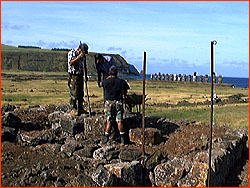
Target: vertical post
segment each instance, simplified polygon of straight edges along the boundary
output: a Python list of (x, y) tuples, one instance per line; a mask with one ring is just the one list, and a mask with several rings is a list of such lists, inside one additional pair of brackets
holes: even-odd
[(211, 176), (212, 166), (212, 140), (213, 132), (214, 110), (214, 102), (213, 98), (214, 92), (214, 60), (214, 45), (218, 44), (217, 43), (216, 41), (211, 41), (211, 106), (210, 123), (210, 138), (209, 155), (209, 164), (208, 181), (208, 186), (209, 188), (212, 184)]
[(144, 52), (143, 61), (143, 73), (142, 71), (143, 75), (143, 90), (142, 105), (142, 157), (143, 157), (142, 159), (143, 167), (145, 167), (145, 96), (146, 98), (145, 93), (145, 87), (146, 71), (146, 52)]

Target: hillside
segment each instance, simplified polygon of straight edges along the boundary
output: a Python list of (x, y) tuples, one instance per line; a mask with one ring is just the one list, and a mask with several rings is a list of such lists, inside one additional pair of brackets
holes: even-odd
[[(48, 49), (24, 48), (20, 48), (12, 46), (1, 44), (1, 70), (25, 70), (32, 71), (55, 72), (67, 72), (67, 51), (52, 51)], [(132, 65), (128, 64), (124, 58), (118, 54), (103, 54), (105, 55), (109, 55), (113, 57), (117, 63), (118, 68), (121, 75), (138, 75), (139, 73), (136, 68)], [(96, 72), (94, 64), (94, 58), (95, 52), (91, 52), (87, 56), (88, 75), (96, 75)]]

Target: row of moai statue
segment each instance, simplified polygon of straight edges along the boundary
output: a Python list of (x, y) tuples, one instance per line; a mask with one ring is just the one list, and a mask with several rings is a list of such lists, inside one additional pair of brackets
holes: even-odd
[[(163, 74), (165, 73), (161, 74), (160, 71), (157, 75), (157, 73), (153, 74), (150, 75), (150, 79), (153, 80), (171, 81), (188, 82), (201, 82), (208, 83), (209, 81), (209, 76), (206, 74), (205, 76), (201, 75), (198, 76), (197, 72), (194, 72), (193, 76), (184, 74)], [(218, 83), (222, 83), (223, 79), (222, 75), (219, 75), (218, 79)], [(214, 83), (216, 83), (216, 77), (214, 74)], [(199, 77), (199, 81), (198, 79)]]

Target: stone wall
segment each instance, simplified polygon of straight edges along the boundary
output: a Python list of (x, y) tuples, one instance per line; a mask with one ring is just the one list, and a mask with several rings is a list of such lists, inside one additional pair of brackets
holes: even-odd
[[(92, 187), (130, 186), (187, 187), (203, 187), (207, 185), (208, 171), (209, 125), (191, 121), (179, 121), (158, 117), (146, 117), (146, 140), (144, 161), (142, 153), (142, 133), (140, 121), (141, 117), (135, 114), (128, 114), (124, 121), (126, 129), (126, 145), (121, 145), (117, 131), (117, 127), (113, 128), (109, 142), (101, 145), (106, 117), (102, 113), (91, 117), (86, 114), (79, 116), (70, 116), (70, 109), (68, 105), (57, 106), (53, 105), (37, 107), (24, 110), (9, 105), (2, 108), (1, 124), (2, 168), (1, 177), (3, 186), (32, 186), (53, 187), (57, 186)], [(221, 126), (215, 125), (214, 128), (212, 158), (212, 186), (223, 186), (227, 179), (231, 169), (235, 167), (241, 159), (243, 151), (246, 147), (248, 136), (245, 129), (232, 129), (225, 125)]]

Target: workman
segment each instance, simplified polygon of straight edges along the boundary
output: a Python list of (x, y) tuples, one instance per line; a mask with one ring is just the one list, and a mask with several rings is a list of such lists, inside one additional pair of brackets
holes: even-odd
[(104, 111), (107, 116), (107, 122), (105, 128), (105, 132), (104, 139), (100, 142), (103, 144), (107, 143), (109, 139), (111, 129), (112, 125), (112, 122), (116, 121), (118, 125), (118, 129), (120, 133), (121, 143), (121, 144), (125, 145), (125, 132), (123, 124), (123, 111), (124, 113), (123, 104), (123, 99), (127, 92), (130, 88), (127, 82), (124, 80), (117, 77), (117, 67), (113, 65), (113, 66), (110, 67), (109, 71), (109, 75), (102, 83), (104, 90), (105, 96), (104, 101), (105, 99), (105, 107)]
[(96, 54), (95, 57), (95, 64), (97, 72), (98, 80), (97, 78), (97, 83), (99, 87), (102, 87), (102, 80), (106, 79), (109, 75), (109, 70), (112, 65), (116, 66), (116, 63), (113, 57), (111, 56), (104, 56), (100, 54)]
[(68, 52), (68, 72), (69, 74), (68, 85), (70, 92), (70, 97), (69, 101), (71, 105), (72, 110), (71, 113), (73, 115), (80, 115), (87, 112), (83, 109), (84, 95), (83, 84), (84, 82), (83, 77), (83, 75), (86, 82), (88, 80), (87, 73), (86, 58), (86, 54), (88, 54), (88, 45), (80, 42), (80, 44), (77, 49), (78, 50), (72, 49), (72, 50)]

